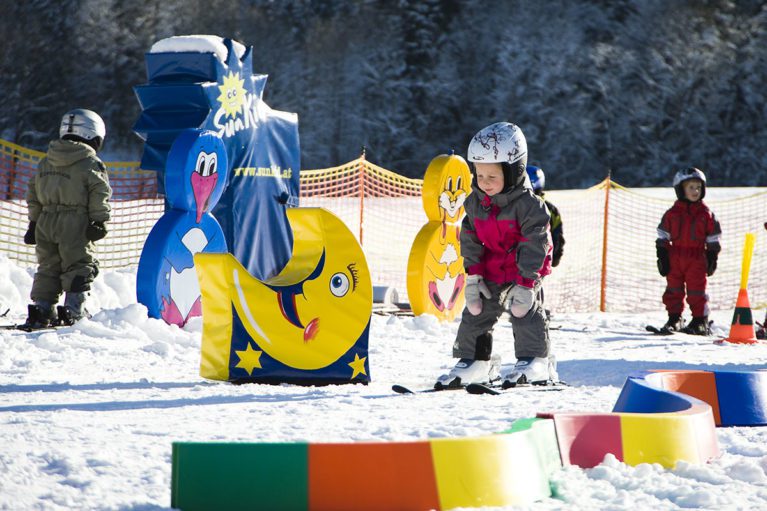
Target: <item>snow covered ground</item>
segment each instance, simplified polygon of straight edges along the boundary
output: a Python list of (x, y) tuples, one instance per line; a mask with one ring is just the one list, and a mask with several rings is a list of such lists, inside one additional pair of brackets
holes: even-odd
[[(507, 392), (500, 396), (474, 396), (459, 392), (404, 396), (391, 393), (393, 382), (423, 388), (452, 365), (450, 349), (458, 323), (441, 324), (431, 318), (373, 316), (370, 337), (370, 364), (373, 382), (367, 386), (299, 387), (295, 386), (233, 385), (202, 380), (198, 375), (201, 320), (194, 320), (183, 330), (146, 317), (145, 309), (135, 302), (135, 269), (101, 274), (88, 303), (94, 318), (54, 332), (0, 331), (0, 510), (47, 510), (96, 509), (150, 511), (170, 509), (171, 441), (311, 441), (408, 440), (493, 433), (507, 428), (512, 421), (546, 411), (611, 411), (627, 374), (650, 368), (755, 369), (767, 368), (767, 346), (716, 346), (708, 339), (689, 336), (655, 337), (644, 332), (645, 323), (661, 324), (665, 316), (661, 309), (651, 314), (567, 314), (554, 312), (552, 337), (561, 377), (573, 386), (561, 392)], [(718, 429), (722, 458), (702, 467), (681, 463), (672, 471), (656, 465), (627, 466), (610, 457), (594, 469), (564, 468), (554, 478), (555, 497), (535, 504), (530, 509), (767, 509), (767, 427)], [(23, 321), (33, 271), (16, 266), (0, 255), (0, 314), (10, 307), (5, 323)], [(496, 349), (508, 364), (513, 362), (512, 331), (503, 320), (496, 330)], [(714, 312), (715, 333), (723, 337), (728, 333), (732, 310)], [(754, 311), (760, 321), (765, 311)]]

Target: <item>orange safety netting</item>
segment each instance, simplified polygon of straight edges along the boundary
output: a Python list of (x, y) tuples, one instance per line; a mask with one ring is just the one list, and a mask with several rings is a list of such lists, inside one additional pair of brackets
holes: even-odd
[[(545, 281), (546, 306), (556, 311), (598, 311), (631, 312), (661, 310), (665, 279), (657, 274), (655, 259), (656, 228), (664, 211), (672, 205), (674, 198), (672, 189), (627, 189), (607, 180), (591, 189), (548, 192), (545, 197), (558, 207), (562, 216), (566, 243), (561, 263)], [(360, 241), (366, 256), (374, 285), (394, 287), (401, 301), (406, 301), (407, 262), (412, 242), (427, 219), (421, 200), (422, 180), (406, 178), (368, 162), (362, 157), (339, 167), (301, 171), (301, 207), (324, 207), (340, 217)], [(762, 225), (767, 219), (767, 192), (763, 187), (739, 190), (709, 188), (706, 201), (722, 225), (723, 235), (718, 270), (710, 280), (708, 290), (712, 309), (732, 309), (739, 287), (743, 244), (746, 232), (758, 233), (750, 272), (749, 293), (754, 309), (767, 306), (767, 235)], [(136, 266), (147, 234), (164, 211), (164, 200), (157, 196), (155, 173), (138, 170), (138, 163), (106, 163), (114, 192), (113, 215), (106, 241), (97, 244), (97, 254), (103, 269)], [(26, 184), (43, 154), (0, 141), (0, 254), (25, 265), (35, 265), (34, 247), (24, 245), (22, 239), (27, 226), (25, 195)]]

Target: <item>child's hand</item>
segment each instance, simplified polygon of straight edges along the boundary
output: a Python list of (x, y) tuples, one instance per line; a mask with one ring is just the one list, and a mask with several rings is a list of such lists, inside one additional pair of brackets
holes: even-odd
[(717, 267), (718, 251), (710, 250), (706, 250), (707, 268), (707, 276), (712, 276), (716, 270)]
[(482, 302), (482, 297), (483, 295), (486, 299), (491, 297), (491, 292), (480, 275), (468, 275), (465, 291), (466, 307), (472, 315), (477, 315), (481, 312), (483, 307)]
[(535, 296), (535, 292), (534, 288), (530, 288), (517, 284), (510, 290), (510, 311), (513, 316), (518, 318), (522, 318), (529, 312), (533, 305)]
[(36, 238), (35, 234), (36, 226), (36, 222), (29, 221), (28, 229), (25, 234), (23, 239), (25, 244), (30, 245), (36, 245)]
[(657, 259), (657, 264), (658, 270), (660, 275), (664, 277), (668, 275), (670, 269), (670, 265), (668, 251), (665, 247), (658, 246), (656, 247)]

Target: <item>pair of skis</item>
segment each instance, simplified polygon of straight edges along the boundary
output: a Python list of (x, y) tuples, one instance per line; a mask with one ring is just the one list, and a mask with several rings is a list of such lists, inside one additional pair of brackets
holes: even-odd
[[(688, 334), (682, 330), (671, 330), (665, 327), (661, 327), (659, 328), (652, 325), (646, 325), (645, 330), (654, 334), (655, 335), (661, 335), (665, 336), (672, 335), (678, 333), (684, 333), (688, 335), (696, 335), (694, 334)], [(711, 327), (714, 321), (709, 321), (709, 331)]]
[(517, 391), (521, 390), (528, 391), (555, 391), (564, 390), (568, 385), (564, 382), (559, 381), (557, 382), (550, 381), (540, 384), (518, 384), (514, 387), (504, 388), (501, 383), (472, 383), (464, 386), (417, 389), (413, 389), (400, 385), (393, 385), (392, 390), (399, 394), (411, 394), (432, 393), (456, 390), (463, 390), (471, 394), (479, 395), (483, 394), (492, 395), (498, 395), (508, 391)]

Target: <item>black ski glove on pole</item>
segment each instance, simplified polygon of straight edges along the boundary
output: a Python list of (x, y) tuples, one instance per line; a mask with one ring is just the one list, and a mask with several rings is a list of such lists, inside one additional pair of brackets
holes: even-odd
[(36, 227), (36, 222), (30, 220), (28, 228), (23, 238), (25, 244), (30, 245), (35, 245), (36, 243), (35, 231)]
[(664, 277), (668, 275), (670, 268), (670, 264), (669, 260), (668, 251), (666, 247), (656, 246), (657, 259), (657, 263), (659, 274)]
[(86, 236), (89, 241), (94, 242), (103, 239), (107, 234), (107, 230), (104, 222), (94, 221), (87, 226), (86, 231)]

